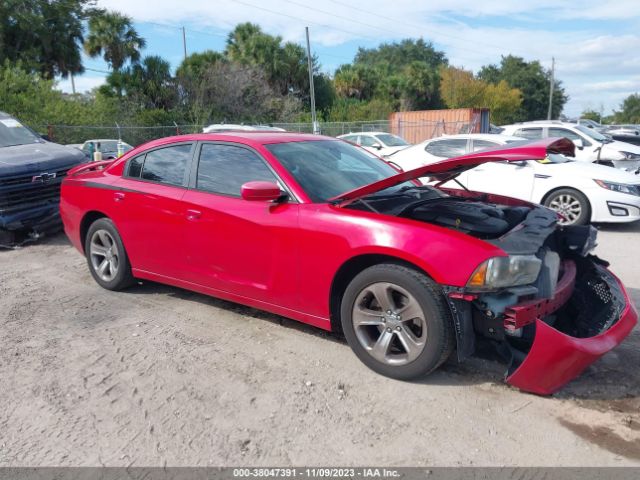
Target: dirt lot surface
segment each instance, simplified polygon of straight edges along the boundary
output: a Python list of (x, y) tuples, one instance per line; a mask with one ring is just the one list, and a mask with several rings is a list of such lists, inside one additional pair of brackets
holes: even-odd
[[(148, 283), (119, 294), (103, 290), (92, 280), (82, 256), (60, 235), (17, 250), (0, 250), (0, 466), (71, 465), (390, 465), (640, 465), (640, 332), (637, 328), (621, 347), (606, 356), (555, 397), (545, 398), (519, 392), (501, 383), (503, 367), (493, 360), (474, 359), (462, 365), (452, 361), (424, 381), (413, 383), (395, 381), (376, 375), (361, 364), (342, 340), (292, 321), (175, 288)], [(640, 226), (602, 227), (597, 254), (608, 259), (640, 306)]]

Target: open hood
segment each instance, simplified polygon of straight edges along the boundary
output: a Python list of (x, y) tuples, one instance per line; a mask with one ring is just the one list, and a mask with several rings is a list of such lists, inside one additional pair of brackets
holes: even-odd
[(437, 180), (446, 181), (451, 179), (463, 172), (484, 163), (502, 161), (513, 162), (544, 159), (548, 154), (561, 154), (575, 156), (575, 145), (569, 140), (565, 138), (546, 138), (540, 140), (517, 142), (498, 148), (474, 153), (444, 160), (401, 173), (363, 186), (328, 199), (330, 203), (339, 204), (350, 203), (357, 199), (399, 184), (426, 176), (432, 177)]

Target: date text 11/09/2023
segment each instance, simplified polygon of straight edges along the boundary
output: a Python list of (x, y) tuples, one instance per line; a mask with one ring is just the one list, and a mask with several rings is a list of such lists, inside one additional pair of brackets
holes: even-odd
[(400, 477), (400, 473), (397, 469), (379, 468), (234, 468), (232, 477), (237, 478), (308, 478), (392, 478)]

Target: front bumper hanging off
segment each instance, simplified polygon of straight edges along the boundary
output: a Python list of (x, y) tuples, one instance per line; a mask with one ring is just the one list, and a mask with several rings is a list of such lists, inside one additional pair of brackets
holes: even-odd
[[(606, 268), (584, 258), (576, 273), (576, 266), (573, 261), (565, 262), (563, 275), (558, 284), (553, 298), (526, 302), (510, 307), (505, 313), (505, 330), (514, 330), (521, 328), (536, 330), (527, 352), (520, 351), (520, 357), (525, 354), (524, 359), (514, 360), (507, 374), (506, 382), (525, 391), (540, 394), (551, 394), (576, 377), (587, 367), (623, 341), (637, 323), (638, 315), (621, 282)], [(553, 325), (547, 320), (554, 317)]]

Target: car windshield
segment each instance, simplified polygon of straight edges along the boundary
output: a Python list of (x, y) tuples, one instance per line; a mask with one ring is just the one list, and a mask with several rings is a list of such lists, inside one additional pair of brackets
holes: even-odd
[(578, 130), (582, 133), (595, 140), (599, 142), (606, 142), (609, 140), (605, 136), (594, 130), (587, 127), (585, 127), (581, 125), (576, 125), (574, 128)]
[[(265, 146), (291, 174), (304, 190), (314, 203), (325, 202), (331, 198), (355, 189), (397, 174), (396, 170), (378, 158), (369, 154), (362, 149), (345, 142), (333, 140), (319, 140), (271, 144)], [(413, 183), (405, 182), (378, 193), (388, 194), (399, 190), (404, 187), (414, 187)]]
[(388, 147), (392, 147), (407, 146), (409, 145), (405, 140), (395, 135), (389, 134), (380, 134), (374, 136)]
[(16, 120), (11, 118), (0, 118), (0, 147), (6, 147), (29, 144), (40, 143), (42, 140), (29, 129)]

